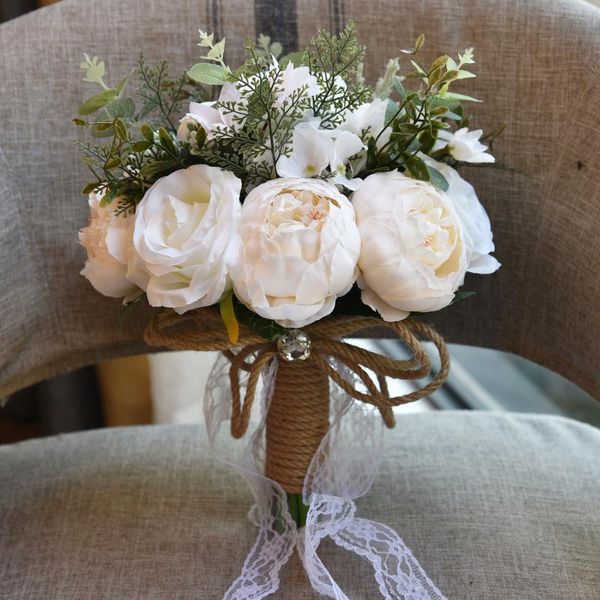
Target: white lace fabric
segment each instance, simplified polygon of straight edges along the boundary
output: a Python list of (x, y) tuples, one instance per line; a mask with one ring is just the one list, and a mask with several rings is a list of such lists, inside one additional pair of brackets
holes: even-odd
[[(224, 600), (259, 600), (277, 592), (280, 584), (279, 575), (295, 548), (300, 555), (309, 581), (315, 591), (327, 597), (339, 600), (350, 600), (333, 578), (318, 555), (319, 542), (328, 537), (341, 547), (370, 561), (382, 597), (388, 600), (446, 600), (427, 575), (409, 549), (395, 531), (383, 524), (356, 516), (355, 499), (367, 493), (373, 482), (380, 461), (383, 430), (381, 417), (375, 409), (355, 401), (332, 382), (330, 393), (332, 423), (312, 461), (304, 482), (303, 499), (309, 508), (305, 527), (298, 529), (288, 510), (286, 492), (262, 473), (265, 455), (265, 422), (277, 367), (276, 360), (262, 373), (261, 401), (255, 426), (246, 443), (222, 444), (228, 432), (221, 425), (228, 424), (231, 413), (231, 398), (229, 388), (229, 361), (222, 356), (215, 364), (207, 383), (204, 411), (209, 442), (216, 456), (235, 469), (244, 477), (255, 498), (255, 504), (250, 511), (249, 518), (258, 528), (257, 538), (244, 563), (241, 573), (224, 595)], [(352, 380), (352, 375), (340, 365), (335, 366), (347, 378)]]

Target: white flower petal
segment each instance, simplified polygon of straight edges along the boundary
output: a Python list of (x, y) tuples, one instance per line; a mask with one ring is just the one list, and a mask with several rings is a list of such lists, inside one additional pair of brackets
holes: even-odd
[(125, 297), (135, 292), (136, 285), (127, 279), (127, 257), (132, 241), (132, 216), (119, 217), (114, 214), (114, 204), (104, 207), (100, 206), (103, 194), (90, 194), (89, 198), (90, 212), (90, 224), (79, 232), (80, 243), (87, 249), (87, 259), (81, 274), (87, 278), (95, 289), (102, 294), (111, 297)]
[(255, 188), (248, 195), (243, 205), (240, 232), (241, 242), (237, 259), (232, 266), (231, 273), (235, 292), (239, 299), (261, 316), (274, 320), (286, 327), (301, 327), (322, 318), (333, 310), (336, 298), (349, 290), (356, 278), (356, 266), (360, 250), (360, 241), (352, 205), (334, 186), (320, 179), (284, 178), (270, 181)]
[(363, 301), (376, 310), (386, 319), (402, 318), (411, 311), (426, 312), (439, 310), (451, 302), (455, 292), (462, 283), (467, 266), (466, 253), (462, 238), (462, 230), (460, 220), (443, 194), (428, 183), (411, 179), (396, 171), (368, 176), (352, 197), (361, 239), (361, 252), (358, 264), (361, 274), (359, 284), (363, 290)]
[(328, 132), (318, 129), (310, 123), (300, 123), (295, 127), (292, 139), (292, 148), (290, 156), (281, 156), (277, 162), (277, 173), (283, 177), (318, 177), (329, 164), (334, 142)]
[(238, 247), (237, 233), (241, 209), (239, 198), (242, 182), (231, 173), (218, 168), (205, 165), (195, 165), (158, 180), (148, 191), (137, 208), (133, 236), (133, 247), (129, 262), (128, 277), (145, 290), (150, 305), (174, 308), (181, 313), (193, 308), (215, 304), (231, 285), (228, 275), (228, 267), (232, 251)]

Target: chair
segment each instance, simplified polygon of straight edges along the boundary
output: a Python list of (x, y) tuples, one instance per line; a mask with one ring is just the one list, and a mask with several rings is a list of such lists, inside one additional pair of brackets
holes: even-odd
[[(489, 128), (507, 123), (495, 155), (512, 170), (468, 171), (491, 217), (502, 267), (496, 276), (466, 281), (477, 296), (439, 313), (433, 321), (449, 341), (511, 351), (557, 371), (600, 399), (600, 235), (600, 141), (597, 108), (600, 104), (600, 11), (578, 0), (495, 1), (405, 0), (255, 0), (68, 0), (0, 26), (0, 396), (48, 377), (108, 358), (146, 352), (141, 333), (150, 313), (142, 309), (118, 328), (119, 303), (99, 296), (78, 273), (84, 258), (75, 233), (87, 221), (87, 204), (79, 193), (86, 173), (70, 140), (75, 134), (70, 122), (84, 93), (78, 66), (82, 50), (105, 59), (110, 78), (122, 77), (140, 49), (149, 59), (168, 58), (175, 69), (182, 69), (195, 58), (197, 26), (227, 37), (232, 64), (238, 61), (244, 36), (265, 31), (290, 50), (306, 43), (319, 24), (335, 31), (353, 18), (369, 51), (365, 74), (374, 78), (385, 60), (425, 31), (428, 56), (474, 45), (479, 75), (468, 92), (485, 100), (484, 110), (474, 105), (474, 125)], [(162, 427), (99, 430), (0, 447), (0, 597), (16, 599), (220, 598), (240, 568), (255, 535), (245, 517), (251, 498), (238, 478), (208, 458), (204, 433), (195, 427)], [(395, 527), (448, 599), (593, 600), (600, 599), (600, 431), (556, 417), (436, 413), (404, 417), (386, 439), (386, 460), (375, 487), (360, 505), (369, 516)], [(351, 598), (378, 597), (368, 566), (333, 547), (323, 549), (324, 560)], [(288, 565), (279, 597), (289, 599), (314, 597), (296, 559)]]

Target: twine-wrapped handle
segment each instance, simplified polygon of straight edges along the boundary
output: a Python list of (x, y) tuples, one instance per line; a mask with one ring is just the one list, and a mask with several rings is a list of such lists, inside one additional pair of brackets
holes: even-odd
[[(290, 493), (300, 493), (308, 466), (328, 429), (329, 378), (354, 399), (377, 407), (387, 427), (394, 427), (393, 407), (423, 398), (439, 388), (447, 378), (449, 370), (449, 354), (444, 340), (433, 328), (412, 319), (390, 323), (372, 317), (341, 316), (328, 318), (304, 328), (311, 340), (311, 354), (307, 360), (288, 363), (280, 360), (267, 421), (267, 449), (266, 474)], [(180, 315), (169, 311), (159, 311), (147, 326), (144, 336), (147, 344), (182, 350), (221, 350), (231, 362), (229, 374), (232, 398), (231, 431), (234, 438), (242, 437), (247, 430), (261, 372), (278, 354), (277, 343), (265, 340), (245, 327), (240, 328), (240, 350), (232, 348), (218, 312), (213, 309), (200, 309)], [(412, 352), (412, 357), (406, 360), (396, 360), (344, 342), (342, 339), (376, 327), (390, 328)], [(412, 380), (426, 377), (431, 372), (431, 361), (420, 339), (433, 342), (439, 354), (441, 366), (432, 380), (415, 391), (395, 397), (390, 396), (386, 378)], [(355, 375), (362, 389), (335, 368), (339, 363)], [(244, 398), (241, 394), (241, 372), (248, 373)]]

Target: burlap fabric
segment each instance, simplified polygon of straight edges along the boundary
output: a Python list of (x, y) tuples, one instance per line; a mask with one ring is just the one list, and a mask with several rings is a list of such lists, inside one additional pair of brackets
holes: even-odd
[(600, 131), (596, 112), (600, 102), (600, 11), (578, 0), (489, 1), (329, 0), (236, 1), (220, 0), (69, 0), (0, 26), (0, 363), (0, 394), (7, 393), (48, 376), (113, 356), (146, 351), (141, 334), (150, 314), (141, 311), (118, 330), (119, 302), (100, 297), (78, 273), (85, 257), (75, 235), (88, 219), (88, 207), (78, 192), (87, 176), (70, 139), (77, 134), (70, 121), (87, 90), (78, 67), (82, 50), (104, 57), (112, 81), (125, 74), (141, 49), (149, 59), (167, 58), (180, 70), (197, 57), (196, 30), (199, 26), (227, 36), (231, 63), (238, 61), (244, 36), (263, 31), (281, 39), (288, 50), (306, 43), (318, 24), (337, 30), (350, 18), (358, 21), (362, 40), (369, 46), (366, 76), (374, 78), (388, 58), (424, 31), (427, 35), (427, 55), (475, 45), (479, 78), (469, 81), (468, 92), (486, 101), (474, 107), (473, 126), (492, 128), (506, 122), (506, 131), (497, 146), (496, 157), (514, 171), (468, 169), (468, 173), (491, 216), (502, 268), (494, 277), (472, 277), (465, 284), (478, 295), (434, 317), (439, 330), (449, 341), (494, 347), (515, 352), (562, 373), (593, 394), (600, 396), (600, 310), (600, 235)]
[[(213, 459), (202, 431), (196, 426), (108, 429), (0, 447), (0, 598), (14, 600), (206, 600), (220, 599), (238, 573), (257, 533), (246, 517), (252, 496), (233, 470)], [(385, 437), (385, 459), (372, 491), (358, 504), (361, 514), (387, 524), (399, 532), (425, 569), (449, 600), (598, 600), (600, 587), (600, 514), (598, 507), (600, 432), (595, 428), (557, 417), (446, 411), (402, 417), (402, 430)], [(351, 600), (374, 600), (380, 597), (369, 563), (331, 544), (319, 549), (325, 564)], [(271, 597), (275, 600), (317, 600), (322, 597), (312, 592), (299, 561), (295, 555), (284, 570), (281, 591)]]

